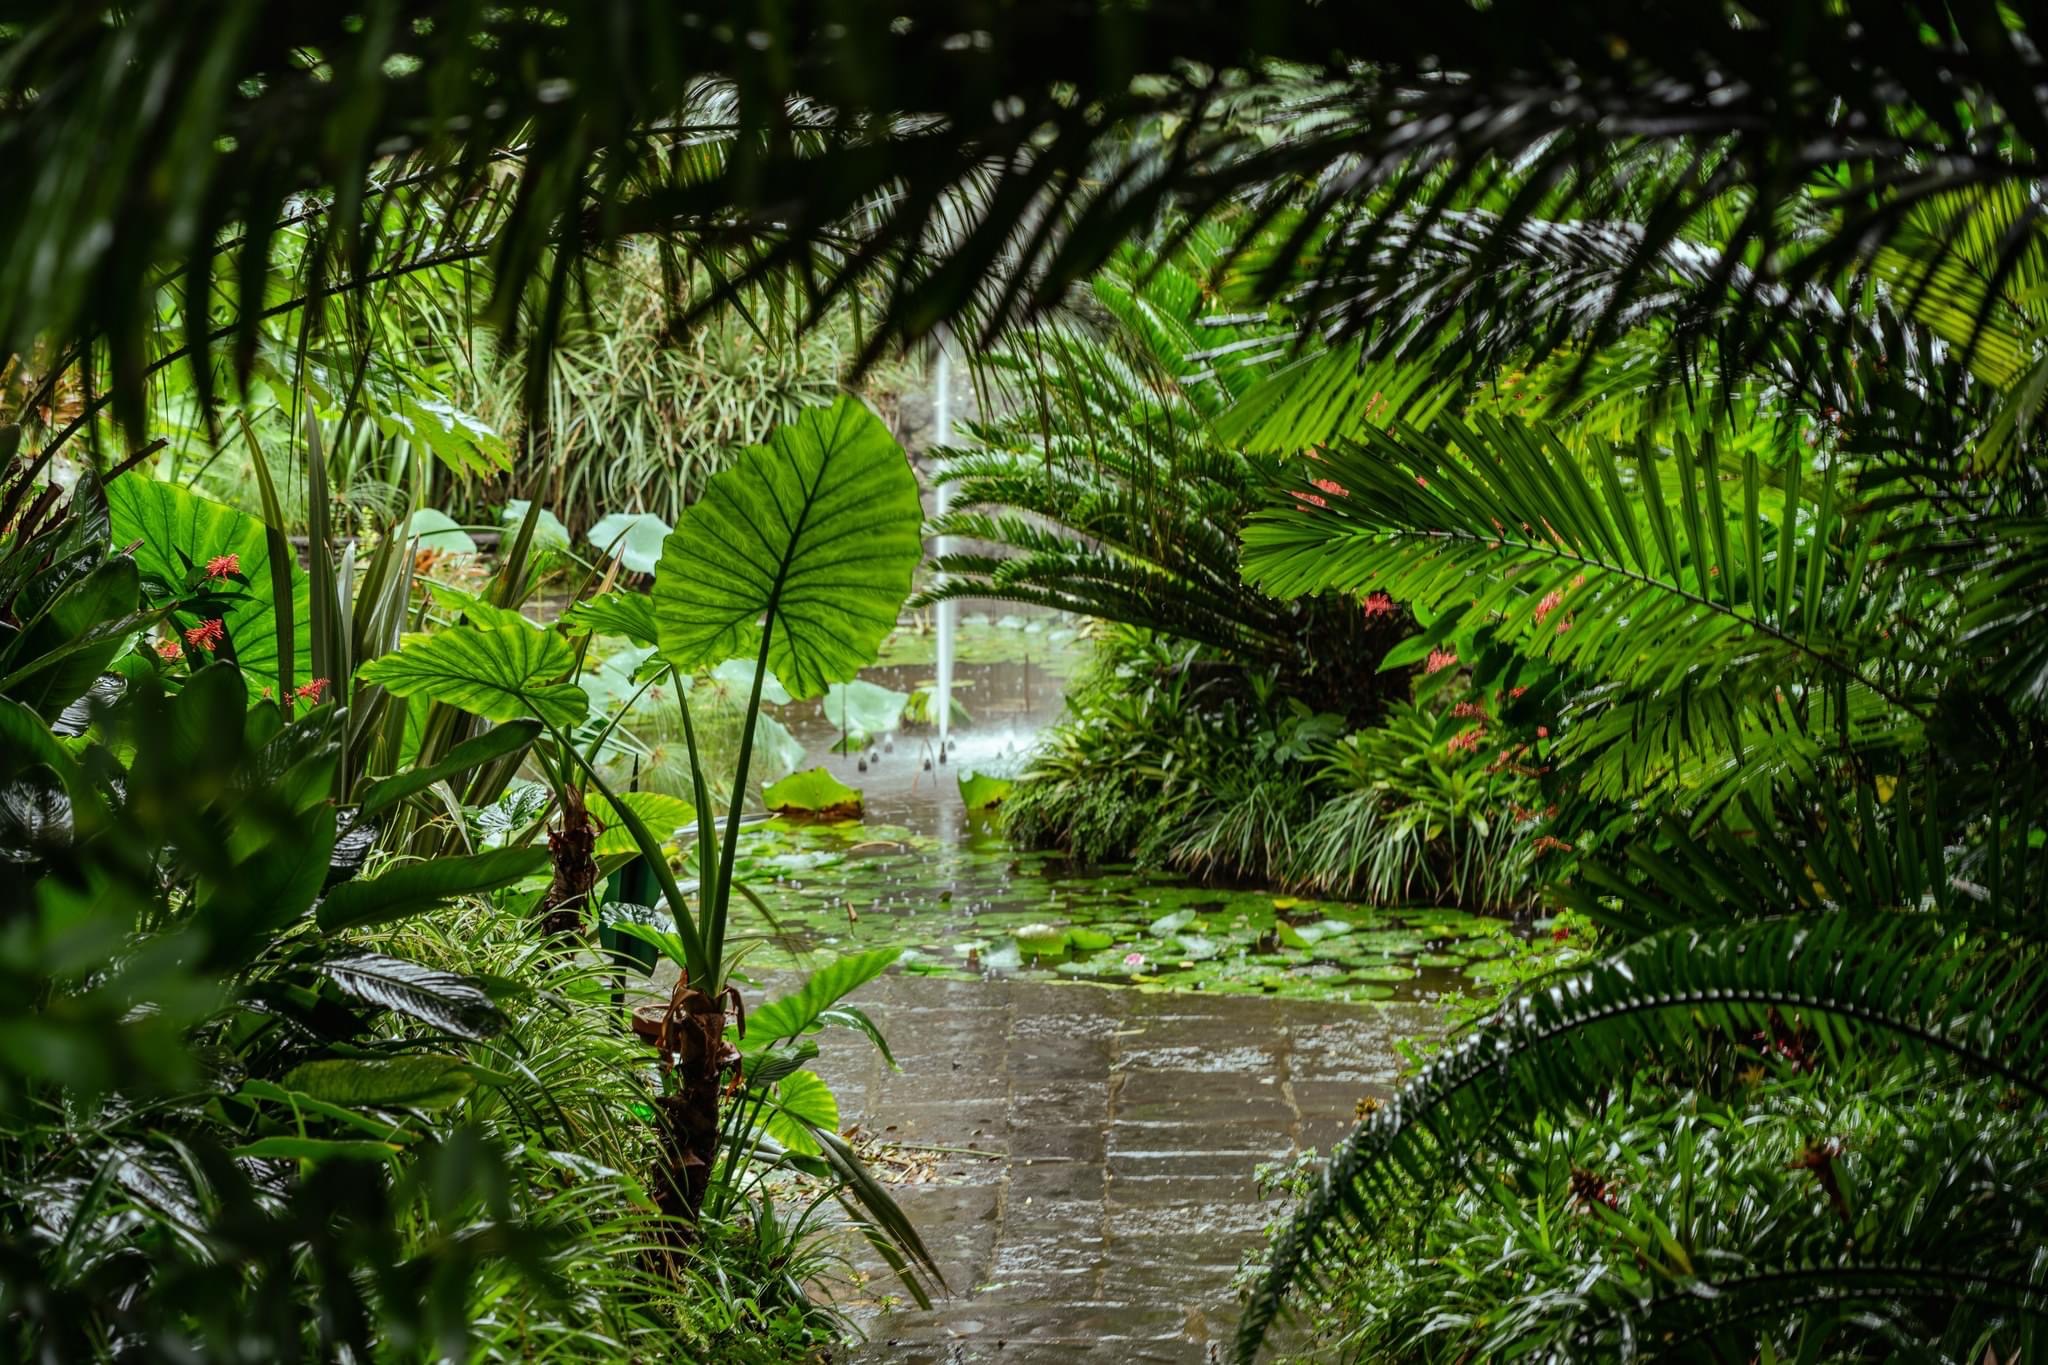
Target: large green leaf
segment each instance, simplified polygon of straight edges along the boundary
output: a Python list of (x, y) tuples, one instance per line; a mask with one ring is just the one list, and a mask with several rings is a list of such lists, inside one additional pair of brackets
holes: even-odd
[[(220, 556), (233, 555), (247, 584), (221, 618), (238, 663), (253, 685), (279, 686), (280, 667), (269, 545), (262, 522), (231, 507), (193, 495), (182, 488), (132, 475), (113, 481), (106, 489), (116, 546), (139, 541), (134, 557), (139, 568), (174, 585), (184, 584), (190, 571), (186, 560), (199, 567)], [(285, 566), (291, 581), (294, 649), (302, 659), (309, 653), (310, 628), (309, 589), (305, 575), (293, 564)]]
[(363, 819), (444, 779), (464, 774), (477, 767), (530, 746), (539, 736), (541, 727), (529, 719), (495, 726), (483, 734), (458, 745), (440, 762), (407, 770), (376, 782), (365, 791), (361, 800), (359, 814)]
[(457, 554), (475, 554), (478, 548), (474, 540), (455, 519), (440, 510), (428, 507), (415, 510), (404, 523), (393, 530), (393, 537), (402, 541), (417, 538), (419, 548)]
[(891, 947), (850, 954), (813, 973), (795, 992), (770, 1002), (749, 1015), (742, 1045), (750, 1051), (807, 1031), (819, 1023), (822, 1015), (840, 1000), (879, 975), (902, 956), (902, 949)]
[(543, 871), (549, 858), (544, 848), (497, 849), (471, 856), (439, 858), (403, 864), (373, 878), (346, 882), (329, 893), (319, 906), (315, 918), (329, 932), (401, 917), (434, 907), (452, 896), (488, 891)]
[(853, 678), (894, 626), (921, 555), (921, 511), (916, 480), (899, 446), (880, 421), (849, 396), (776, 429), (765, 446), (751, 447), (712, 480), (666, 540), (653, 591), (662, 651), (678, 667), (691, 669), (757, 653), (762, 620), (771, 622), (768, 665), (795, 698), (817, 697), (830, 683)]
[(856, 818), (861, 814), (862, 804), (861, 792), (842, 783), (823, 767), (813, 767), (769, 785), (763, 791), (764, 802), (770, 810), (786, 813), (790, 812)]
[(467, 979), (405, 959), (374, 953), (359, 953), (322, 962), (320, 970), (347, 995), (462, 1037), (478, 1041), (502, 1031), (507, 1021), (485, 992)]
[[(618, 797), (664, 842), (674, 838), (679, 831), (695, 823), (695, 812), (689, 803), (675, 796), (653, 792), (625, 792)], [(588, 814), (602, 827), (593, 851), (598, 855), (636, 852), (638, 847), (631, 832), (617, 815), (610, 800), (600, 794), (587, 797)]]
[(577, 603), (561, 616), (562, 625), (576, 632), (621, 636), (643, 646), (654, 646), (657, 630), (651, 598), (644, 593), (616, 589)]
[(662, 543), (672, 528), (658, 516), (644, 513), (612, 513), (599, 520), (586, 533), (586, 542), (606, 558), (617, 555), (626, 569), (634, 573), (649, 574), (654, 572), (662, 551)]
[(459, 1100), (474, 1087), (475, 1075), (461, 1058), (433, 1054), (414, 1054), (383, 1058), (337, 1058), (317, 1060), (299, 1065), (280, 1078), (283, 1087), (301, 1091), (327, 1103), (345, 1106), (402, 1107), (421, 1109), (442, 1108)]
[(588, 698), (578, 683), (560, 680), (574, 665), (574, 656), (559, 634), (518, 625), (501, 625), (486, 629), (456, 625), (428, 635), (409, 637), (398, 652), (370, 661), (357, 675), (402, 697), (422, 695), (487, 719), (506, 722), (534, 715), (564, 729), (576, 725), (588, 712)]
[(763, 1127), (787, 1149), (809, 1156), (820, 1155), (821, 1149), (811, 1130), (816, 1128), (837, 1132), (840, 1117), (836, 1097), (826, 1082), (813, 1071), (799, 1069), (775, 1082), (771, 1104), (763, 1113)]
[(827, 720), (850, 736), (872, 737), (896, 731), (900, 726), (909, 695), (863, 679), (833, 684), (827, 691), (823, 704), (823, 712)]

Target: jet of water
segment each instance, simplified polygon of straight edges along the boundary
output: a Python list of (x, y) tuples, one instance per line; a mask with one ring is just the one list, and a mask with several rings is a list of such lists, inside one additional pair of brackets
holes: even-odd
[[(948, 600), (937, 604), (937, 640), (936, 679), (932, 703), (935, 710), (940, 754), (944, 754), (949, 734), (955, 627), (958, 603)], [(951, 444), (952, 371), (949, 334), (939, 334), (935, 369), (934, 422), (934, 441), (940, 445)], [(950, 508), (951, 484), (941, 483), (937, 490), (937, 513), (942, 518)], [(950, 551), (950, 537), (940, 535), (935, 542), (935, 554), (942, 558)]]

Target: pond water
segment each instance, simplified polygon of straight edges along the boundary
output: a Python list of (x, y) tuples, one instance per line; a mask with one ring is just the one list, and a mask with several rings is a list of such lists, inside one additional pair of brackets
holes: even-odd
[[(1135, 987), (1352, 1001), (1423, 1000), (1490, 974), (1487, 965), (1507, 952), (1507, 926), (1500, 920), (1446, 908), (1385, 909), (1195, 884), (1170, 872), (1076, 865), (1056, 851), (1018, 849), (1003, 838), (997, 814), (966, 809), (960, 775), (1014, 772), (1037, 732), (1059, 716), (1063, 683), (1083, 658), (1087, 644), (1068, 629), (1011, 617), (1009, 628), (972, 620), (962, 623), (954, 686), (967, 718), (956, 720), (945, 762), (929, 729), (906, 729), (857, 753), (833, 752), (841, 733), (822, 702), (784, 706), (779, 717), (806, 749), (805, 766), (821, 766), (864, 795), (864, 818), (831, 824), (778, 820), (750, 832), (744, 843), (750, 876), (772, 914), (774, 927), (748, 962), (754, 970), (804, 969), (852, 947), (904, 946), (906, 972), (953, 978), (1074, 979)], [(900, 692), (914, 692), (930, 680), (929, 638), (899, 633), (863, 679)]]
[[(953, 748), (941, 764), (929, 731), (905, 730), (858, 753), (833, 752), (841, 731), (819, 703), (783, 705), (778, 716), (816, 764), (864, 793), (864, 819), (834, 824), (776, 821), (748, 832), (744, 848), (773, 927), (741, 914), (759, 938), (745, 968), (772, 995), (789, 969), (810, 970), (851, 947), (905, 946), (905, 964), (855, 996), (891, 1042), (893, 1067), (852, 1034), (831, 1033), (817, 1066), (837, 1093), (842, 1123), (881, 1171), (940, 1263), (949, 1293), (918, 1311), (882, 1266), (853, 1246), (849, 1282), (835, 1289), (869, 1339), (854, 1358), (883, 1363), (1220, 1360), (1237, 1310), (1232, 1276), (1285, 1206), (1261, 1195), (1254, 1169), (1333, 1142), (1352, 1126), (1362, 1101), (1385, 1098), (1403, 1070), (1399, 1045), (1438, 1028), (1434, 994), (1489, 972), (1506, 948), (1503, 925), (1449, 909), (1387, 910), (1202, 886), (1163, 873), (1075, 866), (1059, 855), (1010, 847), (992, 816), (965, 809), (958, 774), (1011, 769), (1062, 706), (1062, 685), (1083, 659), (1087, 643), (1053, 621), (969, 621), (959, 628)], [(902, 632), (865, 680), (910, 693), (931, 678), (930, 637)]]

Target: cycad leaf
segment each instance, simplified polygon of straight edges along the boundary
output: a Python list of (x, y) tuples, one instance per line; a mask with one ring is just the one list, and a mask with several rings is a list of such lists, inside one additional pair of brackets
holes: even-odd
[(503, 1030), (506, 1020), (484, 991), (464, 978), (408, 960), (377, 953), (363, 953), (325, 961), (319, 969), (347, 995), (462, 1037), (480, 1041)]
[(813, 697), (865, 666), (896, 621), (921, 553), (917, 483), (900, 447), (877, 418), (850, 396), (775, 429), (766, 445), (749, 448), (709, 483), (666, 541), (653, 592), (661, 649), (672, 664), (687, 670), (756, 654), (763, 617), (773, 620), (767, 664), (795, 698)]
[(423, 696), (488, 719), (506, 722), (534, 715), (561, 729), (574, 726), (587, 715), (588, 697), (574, 681), (559, 681), (575, 665), (572, 653), (559, 634), (518, 625), (503, 625), (485, 629), (456, 625), (428, 635), (409, 637), (399, 651), (371, 661), (359, 670), (358, 677), (402, 697)]

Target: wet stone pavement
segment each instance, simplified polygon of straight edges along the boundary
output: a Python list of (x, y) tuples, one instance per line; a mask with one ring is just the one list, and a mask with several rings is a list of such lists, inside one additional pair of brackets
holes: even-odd
[(1360, 1097), (1387, 1095), (1400, 1067), (1394, 1044), (1432, 1029), (1437, 1013), (1426, 1006), (1370, 1006), (1022, 981), (956, 981), (891, 974), (858, 994), (891, 1043), (901, 1071), (891, 1072), (869, 1048), (830, 1045), (818, 1065), (839, 1094), (842, 1119), (885, 1141), (975, 1151), (935, 1153), (936, 1177), (893, 1189), (938, 1261), (952, 1294), (920, 1312), (878, 1263), (854, 1312), (869, 1340), (851, 1358), (904, 1365), (1075, 1361), (1198, 1362), (1224, 1358), (1237, 1311), (1231, 1276), (1280, 1206), (1258, 1198), (1252, 1171), (1259, 1163), (1330, 1143), (1349, 1129)]

